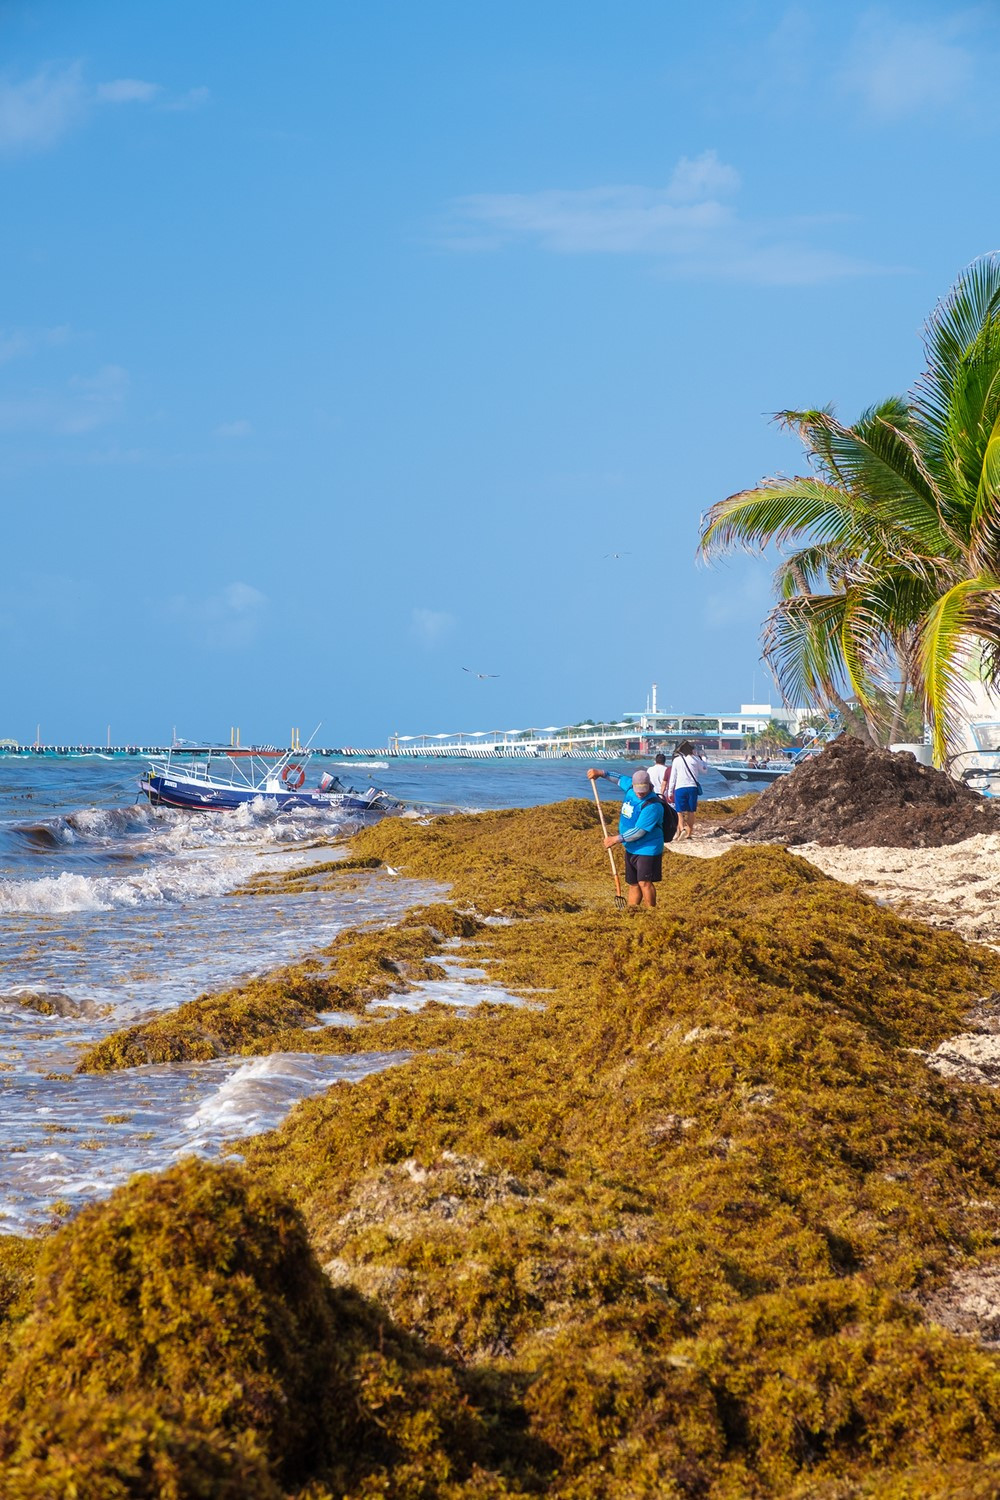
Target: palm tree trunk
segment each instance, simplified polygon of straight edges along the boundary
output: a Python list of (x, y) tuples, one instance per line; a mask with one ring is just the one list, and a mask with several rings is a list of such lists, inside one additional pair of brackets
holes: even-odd
[(902, 727), (906, 696), (914, 678), (914, 671), (918, 646), (911, 633), (896, 642), (899, 661), (900, 680), (893, 711), (893, 715), (887, 742), (889, 744), (897, 742)]
[(860, 723), (857, 722), (856, 717), (844, 699), (832, 688), (828, 688), (828, 696), (833, 705), (839, 712), (846, 732), (874, 746), (880, 744), (867, 717), (863, 715)]
[(892, 721), (889, 729), (887, 743), (890, 745), (897, 742), (902, 722), (905, 700), (909, 685), (908, 675), (905, 671), (901, 673), (901, 678), (894, 704)]

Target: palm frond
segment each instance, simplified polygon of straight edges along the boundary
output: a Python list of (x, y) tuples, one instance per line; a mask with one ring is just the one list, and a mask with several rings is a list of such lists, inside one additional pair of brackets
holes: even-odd
[(800, 594), (835, 591), (849, 573), (851, 564), (841, 547), (835, 544), (815, 544), (798, 549), (782, 558), (773, 576), (774, 591), (778, 598), (790, 598)]
[(913, 419), (904, 399), (894, 396), (866, 410), (850, 428), (840, 423), (829, 409), (811, 413), (801, 429), (805, 439), (821, 457), (821, 466), (836, 477), (836, 482), (857, 496), (863, 496), (870, 514), (892, 530), (898, 553), (931, 554), (958, 543), (943, 530), (943, 498), (926, 466), (917, 461), (912, 437)]
[(800, 410), (783, 410), (774, 414), (773, 420), (784, 429), (796, 432), (813, 462), (827, 482), (849, 489), (848, 477), (839, 471), (836, 455), (831, 444), (831, 429), (838, 425), (833, 406), (829, 405), (819, 408)]
[(915, 555), (957, 551), (961, 545), (961, 534), (953, 534), (948, 524), (948, 499), (921, 455), (918, 433), (911, 410), (907, 404), (895, 399), (870, 408), (837, 439), (845, 454), (841, 465), (851, 474), (854, 487), (864, 490), (874, 509), (908, 537), (909, 549)]
[(993, 252), (975, 260), (961, 272), (949, 292), (936, 306), (925, 325), (924, 338), (927, 368), (915, 386), (916, 406), (932, 427), (945, 427), (950, 406), (949, 392), (962, 362), (985, 327), (995, 322), (1000, 314), (1000, 252)]
[(954, 531), (948, 519), (951, 511), (951, 498), (946, 487), (941, 484), (940, 475), (934, 475), (929, 457), (927, 436), (921, 422), (919, 410), (913, 405), (907, 405), (908, 420), (905, 425), (892, 423), (888, 417), (884, 418), (886, 425), (891, 425), (897, 442), (908, 450), (913, 468), (921, 477), (927, 494), (933, 498), (941, 525), (956, 546), (961, 546), (961, 533)]
[(703, 516), (700, 554), (707, 559), (738, 547), (760, 553), (769, 544), (783, 546), (810, 532), (826, 542), (846, 544), (856, 530), (858, 506), (840, 489), (815, 478), (802, 477), (767, 479), (760, 486), (732, 495), (712, 506)]
[(763, 654), (786, 702), (822, 706), (834, 695), (848, 690), (849, 678), (842, 655), (841, 628), (845, 606), (844, 594), (814, 595), (809, 594), (780, 602), (768, 613), (762, 632)]
[(975, 577), (962, 580), (936, 600), (926, 614), (921, 630), (919, 661), (927, 714), (931, 724), (935, 764), (944, 764), (949, 746), (956, 740), (958, 726), (967, 703), (967, 667), (972, 638), (981, 633), (983, 625), (995, 631), (997, 583), (994, 579)]
[(975, 562), (986, 568), (997, 568), (1000, 564), (1000, 411), (993, 421), (985, 446), (981, 452), (979, 480), (970, 520), (969, 535), (970, 551)]
[(877, 600), (872, 594), (862, 589), (852, 588), (847, 591), (841, 626), (841, 648), (849, 680), (854, 693), (870, 722), (879, 723), (884, 717), (886, 698), (891, 686), (896, 659), (895, 647)]
[(911, 557), (916, 565), (926, 562), (927, 547), (894, 521), (889, 513), (878, 514), (865, 496), (808, 476), (769, 479), (753, 489), (733, 494), (710, 508), (701, 519), (700, 557), (706, 561), (739, 547), (759, 555), (769, 544), (784, 547), (801, 541), (840, 548), (847, 555), (880, 559), (887, 565)]
[(1000, 686), (1000, 635), (982, 642), (980, 657), (980, 669), (982, 679), (986, 686), (992, 690)]
[(924, 331), (926, 366), (912, 393), (913, 410), (923, 432), (923, 446), (930, 470), (936, 475), (952, 509), (950, 518), (953, 525), (970, 516), (978, 488), (981, 457), (995, 419), (998, 394), (996, 374), (1000, 360), (1000, 253), (995, 252), (972, 263), (962, 273), (929, 318)]
[(866, 606), (878, 619), (897, 656), (906, 654), (915, 633), (941, 591), (937, 580), (923, 578), (908, 570), (900, 569), (865, 579), (859, 590), (865, 598)]
[(970, 536), (977, 499), (981, 493), (983, 459), (1000, 411), (1000, 325), (991, 324), (983, 329), (958, 366), (950, 384), (947, 419), (941, 435), (944, 445), (937, 458), (939, 467), (948, 480), (950, 519), (967, 540)]

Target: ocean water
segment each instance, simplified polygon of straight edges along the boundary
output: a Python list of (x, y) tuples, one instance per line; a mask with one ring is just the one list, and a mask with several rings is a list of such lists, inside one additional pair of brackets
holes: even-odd
[[(301, 1097), (401, 1061), (390, 1053), (343, 1059), (299, 1054), (142, 1068), (106, 1075), (76, 1075), (73, 1070), (83, 1049), (123, 1025), (305, 956), (351, 925), (391, 919), (441, 888), (380, 872), (359, 881), (350, 892), (284, 897), (238, 896), (238, 888), (253, 874), (302, 867), (331, 857), (324, 841), (357, 827), (357, 822), (314, 811), (277, 815), (265, 802), (234, 812), (201, 814), (152, 809), (136, 792), (144, 761), (92, 756), (76, 759), (0, 758), (0, 1112), (0, 1232), (24, 1232), (109, 1191), (135, 1171), (161, 1168), (186, 1154), (216, 1155), (226, 1142), (275, 1126)], [(362, 789), (373, 781), (419, 810), (529, 806), (590, 794), (585, 761), (409, 761), (336, 763), (320, 762)], [(427, 994), (465, 1004), (502, 995), (485, 984), (469, 990), (459, 964)], [(706, 780), (706, 795), (725, 795), (726, 784), (714, 774)]]

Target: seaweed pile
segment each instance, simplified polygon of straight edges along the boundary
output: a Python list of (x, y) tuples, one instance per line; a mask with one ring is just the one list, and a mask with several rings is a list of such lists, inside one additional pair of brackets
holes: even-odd
[(859, 847), (924, 848), (954, 844), (979, 834), (1000, 832), (1000, 814), (986, 799), (941, 771), (919, 765), (910, 753), (893, 753), (843, 734), (814, 758), (806, 761), (762, 793), (750, 810), (725, 824), (726, 836), (793, 845), (811, 842)]
[[(615, 913), (593, 807), (569, 805), (416, 824), (387, 819), (353, 841), (358, 857), (450, 880), (458, 904), (528, 918), (497, 926), (442, 906), (420, 909), (401, 925), (342, 937), (317, 968), (273, 976), (274, 991), (234, 992), (187, 1007), (176, 1040), (249, 1051), (408, 1047), (412, 1062), (303, 1102), (280, 1130), (246, 1145), (243, 1168), (186, 1164), (163, 1177), (140, 1179), (58, 1231), (33, 1260), (21, 1241), (0, 1246), (0, 1492), (14, 1500), (65, 1493), (71, 1464), (88, 1500), (178, 1494), (269, 1500), (496, 1500), (527, 1495), (572, 1500), (960, 1500), (1000, 1490), (1000, 1353), (928, 1320), (936, 1294), (1000, 1260), (1000, 1100), (992, 1090), (937, 1076), (921, 1056), (961, 1028), (977, 998), (1000, 988), (1000, 955), (899, 917), (781, 848), (737, 846), (713, 861), (670, 860), (656, 911)], [(523, 1005), (391, 1015), (392, 990), (435, 958), (449, 929)], [(361, 1025), (308, 1030), (321, 989), (331, 985)], [(143, 1060), (147, 1038), (133, 1034), (102, 1066)], [(572, 876), (558, 882), (556, 853)]]
[(0, 1391), (0, 1480), (5, 1499), (158, 1500), (191, 1496), (212, 1500), (280, 1500), (323, 1472), (339, 1495), (362, 1476), (415, 1449), (430, 1426), (470, 1452), (475, 1440), (454, 1375), (440, 1360), (424, 1359), (361, 1297), (331, 1287), (310, 1248), (300, 1217), (290, 1204), (238, 1171), (188, 1161), (158, 1177), (137, 1177), (106, 1204), (88, 1209), (41, 1248), (34, 1280), (33, 1303), (9, 1324)]

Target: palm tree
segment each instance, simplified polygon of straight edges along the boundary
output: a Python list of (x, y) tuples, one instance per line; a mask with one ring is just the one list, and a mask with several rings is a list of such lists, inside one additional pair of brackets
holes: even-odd
[(919, 693), (931, 724), (936, 761), (943, 763), (961, 713), (965, 679), (976, 652), (987, 682), (1000, 674), (1000, 253), (973, 262), (933, 313), (925, 329), (926, 368), (908, 401), (895, 397), (867, 410), (853, 426), (841, 425), (831, 408), (777, 413), (777, 421), (799, 432), (813, 465), (812, 475), (770, 479), (714, 505), (703, 519), (701, 552), (708, 559), (739, 546), (759, 553), (773, 543), (782, 555), (775, 577), (777, 602), (764, 623), (764, 651), (786, 700), (834, 707), (849, 721), (848, 696), (857, 700), (870, 738), (894, 737), (911, 687)]
[(793, 737), (786, 725), (772, 718), (764, 726), (762, 732), (762, 740), (766, 750), (770, 753), (774, 753), (792, 745)]
[(764, 623), (764, 651), (786, 700), (834, 707), (847, 725), (858, 722), (846, 699), (855, 698), (862, 712), (859, 728), (875, 741), (884, 725), (887, 690), (903, 662), (909, 676), (916, 622), (935, 597), (936, 573), (921, 562), (940, 555), (947, 542), (912, 457), (912, 417), (906, 404), (895, 397), (866, 412), (852, 428), (842, 426), (830, 409), (779, 413), (776, 420), (798, 432), (813, 460), (813, 475), (774, 479), (722, 501), (707, 514), (701, 550), (710, 557), (739, 544), (755, 551), (775, 542), (780, 550), (802, 543), (784, 554), (774, 577), (778, 602)]

